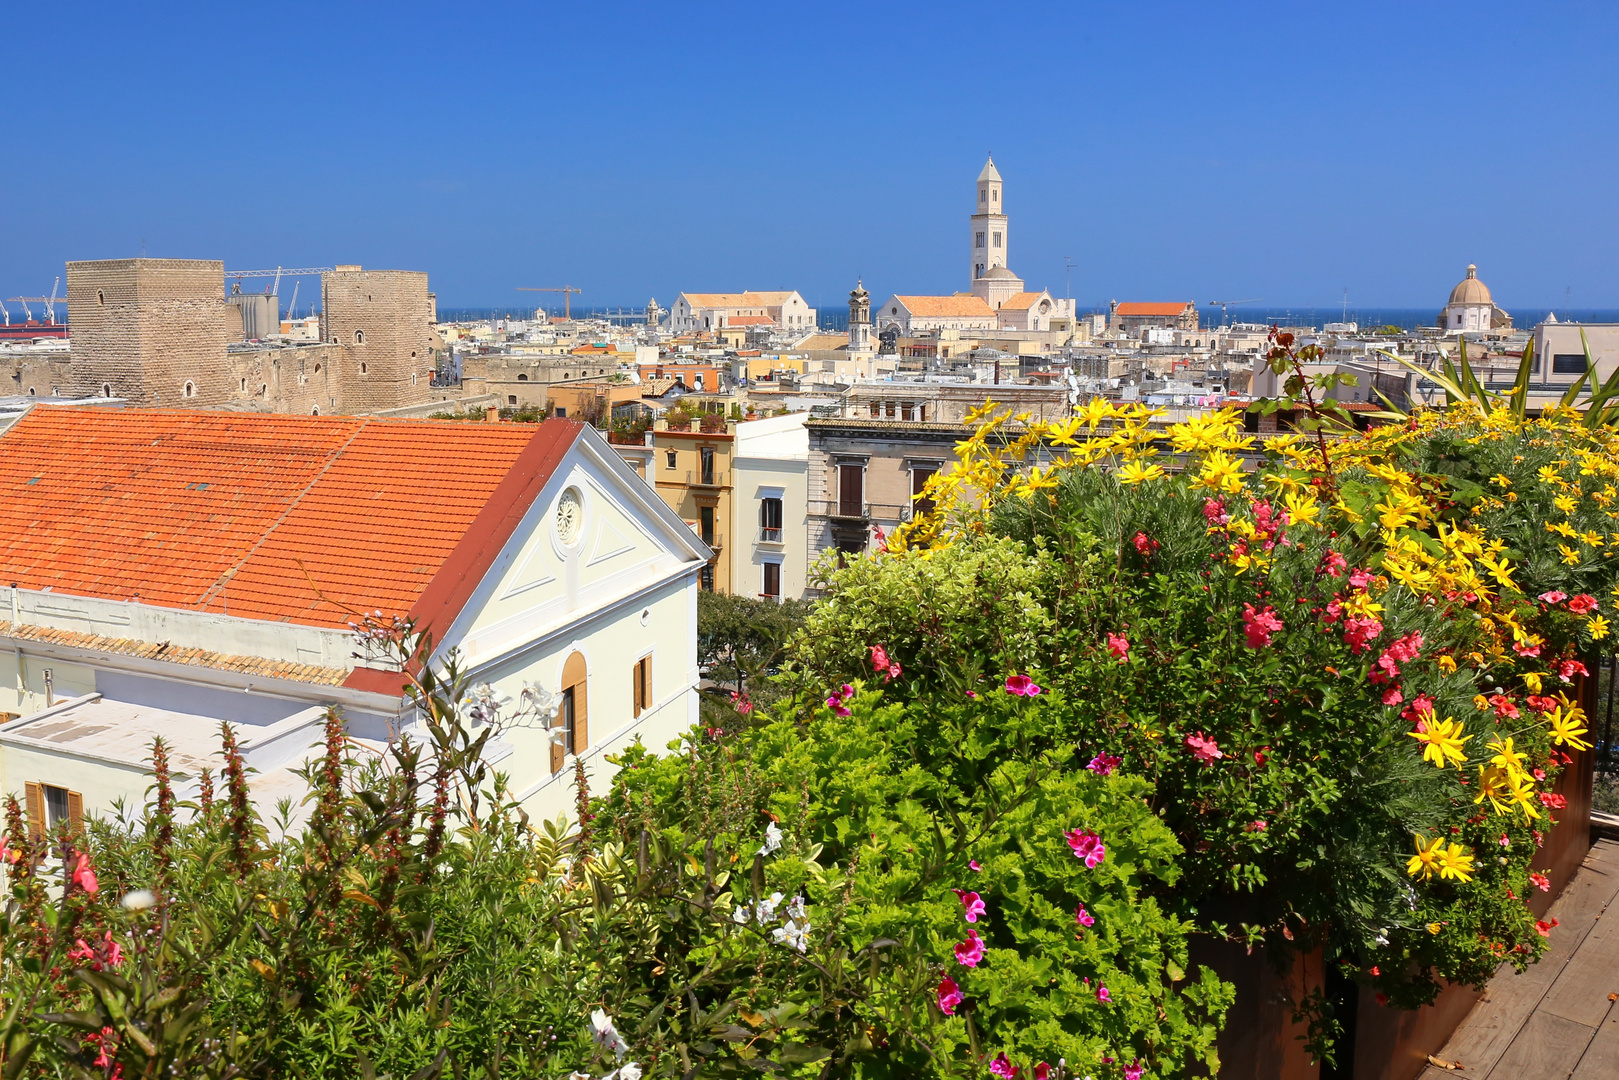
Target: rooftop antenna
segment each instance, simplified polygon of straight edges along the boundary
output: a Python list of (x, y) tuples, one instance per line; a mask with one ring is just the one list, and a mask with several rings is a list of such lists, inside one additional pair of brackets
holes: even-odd
[(1064, 256), (1066, 277), (1065, 282), (1066, 299), (1072, 300), (1071, 277), (1071, 271), (1078, 265), (1068, 256)]
[(1345, 287), (1343, 291), (1343, 297), (1341, 321), (1347, 323), (1347, 287)]

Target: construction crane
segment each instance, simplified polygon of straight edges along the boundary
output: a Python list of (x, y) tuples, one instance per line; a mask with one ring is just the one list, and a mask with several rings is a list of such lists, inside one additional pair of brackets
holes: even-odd
[[(7, 298), (9, 301), (22, 303), (26, 320), (32, 322), (33, 318), (29, 303), (41, 303), (45, 305), (46, 317), (50, 325), (56, 325), (55, 306), (59, 299), (65, 302), (66, 298), (58, 296), (60, 277), (58, 276), (54, 281), (51, 295), (27, 297), (19, 296)], [(9, 325), (9, 313), (6, 313), (6, 324)]]
[(279, 267), (274, 269), (239, 271), (226, 271), (223, 276), (227, 278), (267, 277), (294, 276), (310, 276), (333, 272), (334, 267), (319, 267), (284, 269)]
[(571, 320), (571, 294), (583, 292), (580, 288), (569, 286), (562, 287), (543, 288), (523, 287), (517, 287), (517, 291), (563, 292), (564, 296), (565, 310), (565, 319)]
[(1243, 304), (1262, 302), (1263, 298), (1253, 298), (1244, 300), (1230, 301), (1209, 301), (1207, 306), (1218, 306), (1222, 308), (1222, 325), (1228, 324), (1228, 310), (1230, 306), (1235, 306)]
[(294, 291), (288, 309), (287, 318), (289, 322), (295, 320), (295, 315), (296, 303), (300, 281), (295, 279), (294, 286)]

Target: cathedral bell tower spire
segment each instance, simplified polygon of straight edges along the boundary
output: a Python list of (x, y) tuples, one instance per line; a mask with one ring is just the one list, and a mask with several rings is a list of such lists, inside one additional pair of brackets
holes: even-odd
[(975, 209), (970, 222), (971, 282), (983, 277), (990, 269), (1007, 266), (1008, 229), (1004, 206), (1004, 196), (1002, 179), (990, 154), (977, 179)]

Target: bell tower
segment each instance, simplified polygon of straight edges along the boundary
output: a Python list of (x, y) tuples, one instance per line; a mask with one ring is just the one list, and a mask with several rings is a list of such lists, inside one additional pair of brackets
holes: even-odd
[(1007, 266), (1008, 229), (1004, 206), (1003, 181), (990, 155), (978, 177), (975, 210), (971, 218), (971, 267), (970, 282), (982, 278), (991, 268)]
[(848, 349), (851, 356), (865, 354), (874, 352), (871, 335), (871, 321), (869, 291), (863, 289), (863, 283), (858, 280), (856, 289), (851, 291), (849, 300)]

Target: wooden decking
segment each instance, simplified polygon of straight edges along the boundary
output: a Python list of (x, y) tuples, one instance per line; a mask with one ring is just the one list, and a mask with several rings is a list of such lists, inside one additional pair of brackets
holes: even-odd
[(1520, 975), (1505, 967), (1494, 977), (1484, 995), (1436, 1057), (1460, 1068), (1427, 1067), (1418, 1080), (1616, 1080), (1619, 1076), (1619, 910), (1610, 908), (1619, 897), (1619, 842), (1604, 840), (1595, 845), (1548, 915), (1560, 921), (1550, 936), (1550, 948), (1538, 963)]

